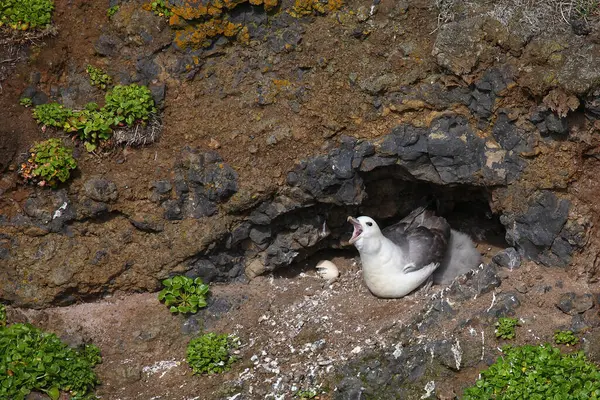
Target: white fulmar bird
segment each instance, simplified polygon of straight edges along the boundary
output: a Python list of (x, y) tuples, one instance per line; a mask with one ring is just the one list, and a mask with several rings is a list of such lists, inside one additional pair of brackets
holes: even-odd
[(451, 282), (455, 277), (467, 272), (479, 265), (481, 256), (468, 236), (452, 229), (444, 218), (436, 216), (433, 212), (421, 207), (416, 209), (401, 221), (381, 231), (377, 224), (372, 218), (365, 216), (356, 218), (348, 217), (348, 221), (353, 224), (354, 230), (350, 242), (358, 249), (362, 263), (363, 277), (368, 288), (376, 296), (386, 298), (400, 298), (415, 290), (432, 276), (434, 283), (443, 284)]

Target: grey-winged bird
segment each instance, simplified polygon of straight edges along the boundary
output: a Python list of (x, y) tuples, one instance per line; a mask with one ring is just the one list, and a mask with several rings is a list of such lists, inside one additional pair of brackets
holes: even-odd
[(381, 230), (372, 218), (365, 216), (356, 218), (348, 217), (348, 221), (355, 227), (350, 242), (358, 249), (362, 265), (364, 281), (371, 292), (376, 296), (386, 298), (400, 298), (412, 292), (432, 277), (433, 283), (446, 284), (450, 282), (456, 277), (478, 266), (480, 262), (481, 256), (468, 236), (452, 229), (444, 218), (435, 215), (433, 211), (421, 207), (416, 209), (398, 223)]

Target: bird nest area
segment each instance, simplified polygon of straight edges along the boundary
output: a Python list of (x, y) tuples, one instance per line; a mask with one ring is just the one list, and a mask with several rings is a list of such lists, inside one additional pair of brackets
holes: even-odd
[(113, 130), (113, 139), (115, 144), (125, 145), (132, 147), (147, 145), (153, 143), (158, 140), (163, 128), (160, 118), (156, 115), (152, 115), (146, 125), (138, 124), (128, 127), (117, 128)]
[[(366, 185), (367, 198), (355, 212), (372, 217), (377, 221), (381, 228), (394, 224), (407, 215), (415, 208), (427, 204), (430, 209), (435, 210), (437, 215), (444, 217), (452, 228), (467, 234), (471, 237), (486, 260), (499, 250), (508, 247), (505, 239), (506, 229), (500, 222), (499, 215), (493, 214), (489, 202), (489, 193), (486, 188), (469, 185), (444, 186), (421, 181), (406, 180), (398, 176), (397, 172), (392, 169), (386, 169), (363, 177)], [(348, 223), (347, 230), (351, 233), (351, 228)]]

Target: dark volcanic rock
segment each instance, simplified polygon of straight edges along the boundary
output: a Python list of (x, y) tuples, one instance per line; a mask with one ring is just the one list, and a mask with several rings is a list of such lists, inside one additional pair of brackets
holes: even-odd
[(30, 219), (25, 224), (39, 227), (50, 232), (60, 232), (64, 231), (65, 225), (70, 222), (76, 219), (77, 213), (75, 208), (68, 196), (66, 190), (63, 189), (52, 192), (49, 196), (37, 196), (28, 198), (23, 205), (23, 210)]
[(33, 106), (37, 106), (43, 104), (48, 103), (48, 96), (44, 92), (39, 90), (36, 86), (32, 85), (26, 88), (21, 95), (19, 99), (30, 98)]
[(564, 294), (560, 297), (556, 306), (562, 311), (567, 314), (572, 315), (580, 314), (590, 309), (594, 306), (593, 296), (590, 294), (586, 294), (578, 295), (572, 292)]
[(268, 226), (257, 226), (250, 229), (249, 236), (252, 241), (258, 245), (261, 246), (267, 243), (271, 237), (271, 228)]
[(501, 285), (501, 280), (498, 275), (496, 267), (491, 263), (482, 266), (466, 274), (467, 276), (459, 277), (447, 288), (447, 296), (451, 299), (455, 299), (459, 301), (465, 300), (488, 292)]
[(500, 294), (497, 298), (496, 302), (490, 309), (486, 311), (486, 314), (495, 318), (507, 316), (512, 316), (516, 315), (515, 309), (519, 307), (521, 303), (517, 294), (510, 292)]
[(340, 374), (346, 377), (337, 384), (337, 389), (333, 398), (337, 400), (362, 399), (409, 399), (418, 398), (422, 395), (425, 384), (423, 380), (424, 376), (431, 373), (436, 364), (429, 362), (431, 355), (426, 345), (415, 345), (403, 348), (400, 354), (369, 354), (349, 363), (341, 369)]
[(499, 251), (495, 256), (494, 254), (492, 261), (499, 266), (510, 269), (510, 270), (518, 268), (521, 266), (521, 258), (516, 249), (512, 247)]
[(214, 215), (218, 210), (217, 205), (226, 201), (238, 191), (237, 174), (228, 164), (224, 163), (221, 157), (215, 152), (209, 152), (201, 153), (196, 150), (186, 147), (182, 152), (179, 161), (175, 164), (176, 175), (174, 187), (179, 202), (165, 202), (166, 206), (167, 219), (179, 219), (181, 213), (196, 218)]
[(475, 174), (481, 169), (484, 150), (484, 142), (470, 128), (467, 120), (461, 117), (442, 117), (432, 123), (427, 145), (429, 156), (443, 183), (475, 183)]
[(92, 200), (87, 197), (78, 203), (77, 214), (77, 219), (92, 218), (96, 218), (110, 211), (109, 205), (105, 203)]
[(549, 113), (545, 119), (545, 124), (549, 132), (554, 134), (563, 135), (568, 133), (568, 126), (567, 119), (559, 117), (553, 113)]
[(227, 282), (240, 277), (243, 271), (243, 257), (231, 254), (221, 253), (220, 254), (212, 255), (207, 258), (201, 258), (191, 263), (185, 275), (191, 278), (200, 277), (205, 283), (216, 282)]
[(153, 215), (145, 214), (138, 213), (130, 217), (129, 220), (133, 226), (140, 230), (147, 232), (161, 232), (164, 228), (164, 224), (162, 220)]
[(114, 182), (103, 178), (92, 178), (84, 183), (84, 187), (85, 193), (89, 198), (95, 201), (108, 203), (113, 202), (117, 200), (118, 196), (117, 188)]
[(113, 34), (109, 33), (105, 33), (100, 35), (100, 36), (94, 45), (95, 50), (99, 55), (104, 56), (111, 57), (117, 54), (120, 50), (120, 49), (124, 44), (120, 38)]
[(162, 83), (160, 84), (150, 84), (148, 87), (151, 92), (154, 101), (156, 106), (158, 109), (162, 109), (164, 107), (164, 103), (166, 92), (166, 84)]
[[(319, 156), (298, 165), (294, 171), (297, 182), (297, 186), (309, 193), (317, 200), (324, 203), (332, 203), (340, 205), (345, 205), (360, 204), (365, 196), (363, 180), (358, 175), (347, 168), (353, 164), (348, 158), (347, 152), (341, 156), (334, 151), (333, 156), (338, 157), (335, 161), (326, 156)], [(337, 172), (334, 168), (334, 161), (343, 169)], [(347, 178), (342, 178), (339, 176), (347, 176)]]
[(492, 116), (496, 99), (507, 86), (508, 81), (512, 80), (507, 75), (506, 71), (501, 71), (497, 69), (491, 69), (485, 73), (481, 80), (477, 81), (474, 86), (471, 96), (471, 101), (468, 108), (477, 116), (483, 119), (487, 119)]
[[(152, 80), (156, 78), (160, 71), (159, 67), (154, 61), (153, 57), (143, 57), (138, 59), (136, 63), (136, 69), (137, 75), (135, 81), (139, 82), (144, 85), (148, 85)], [(162, 96), (164, 100), (164, 91)]]
[(501, 222), (507, 227), (506, 238), (507, 242), (517, 248), (522, 255), (531, 259), (543, 261), (550, 264), (561, 260), (557, 257), (551, 258), (543, 256), (542, 252), (547, 251), (552, 246), (566, 223), (570, 206), (570, 202), (565, 199), (559, 199), (553, 192), (547, 191), (542, 191), (535, 195), (526, 212), (513, 218), (506, 216), (501, 216)]
[(595, 90), (595, 91), (585, 98), (584, 104), (586, 112), (590, 114), (596, 118), (600, 118), (600, 89)]
[(159, 203), (168, 199), (171, 197), (171, 192), (173, 187), (171, 183), (165, 180), (156, 181), (151, 184), (153, 189), (150, 198), (154, 202)]
[(180, 201), (174, 200), (168, 200), (163, 203), (163, 207), (165, 211), (164, 215), (165, 219), (170, 220), (179, 220), (183, 219), (182, 208), (181, 210)]
[(499, 113), (492, 131), (493, 135), (497, 142), (501, 145), (503, 149), (510, 151), (512, 150), (520, 152), (527, 151), (531, 151), (531, 144), (527, 143), (527, 139), (532, 137), (528, 134), (515, 126), (505, 113)]

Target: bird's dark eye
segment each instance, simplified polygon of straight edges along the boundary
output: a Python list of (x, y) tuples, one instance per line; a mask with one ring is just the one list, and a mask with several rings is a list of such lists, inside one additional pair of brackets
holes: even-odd
[(373, 225), (372, 222), (368, 222), (366, 223), (368, 226), (372, 226)]

